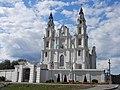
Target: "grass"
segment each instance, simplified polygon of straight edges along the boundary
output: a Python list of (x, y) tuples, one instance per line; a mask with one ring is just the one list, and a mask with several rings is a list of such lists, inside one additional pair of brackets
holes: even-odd
[(11, 85), (6, 86), (8, 87), (0, 88), (0, 90), (78, 90), (91, 88), (93, 86), (87, 86), (73, 85), (47, 85), (43, 84), (45, 85), (41, 84), (9, 84)]

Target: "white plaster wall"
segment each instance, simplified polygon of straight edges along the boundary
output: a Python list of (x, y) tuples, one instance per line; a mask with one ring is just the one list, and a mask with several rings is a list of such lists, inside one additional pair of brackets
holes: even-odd
[(3, 76), (7, 79), (5, 80), (14, 81), (14, 69), (9, 69), (11, 70), (0, 70), (0, 76)]
[[(77, 70), (73, 71), (74, 79), (76, 81), (83, 82), (84, 81), (84, 77), (86, 76), (88, 81), (89, 82), (93, 80), (93, 79), (97, 79), (99, 83), (100, 82), (104, 82), (105, 80), (103, 71), (99, 71), (98, 69), (98, 71), (94, 69), (94, 71), (85, 69), (86, 70)], [(51, 71), (51, 70), (42, 70), (41, 75), (41, 82), (45, 82), (46, 80), (50, 80), (51, 78), (51, 74), (52, 74), (52, 78), (56, 83), (57, 79), (59, 73), (60, 75), (60, 80), (63, 81), (64, 81), (64, 75), (68, 76), (67, 77), (68, 82), (70, 79), (70, 74), (71, 72), (70, 71), (72, 70), (68, 69), (67, 70), (61, 69), (62, 70), (58, 69), (54, 70), (56, 69), (52, 70), (52, 73)]]
[(40, 82), (42, 83), (47, 81), (48, 79), (49, 81), (49, 77), (50, 73), (49, 75), (48, 70), (41, 70), (40, 75)]

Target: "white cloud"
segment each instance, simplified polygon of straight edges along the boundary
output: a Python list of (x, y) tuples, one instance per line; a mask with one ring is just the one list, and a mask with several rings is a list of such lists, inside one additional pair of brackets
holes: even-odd
[[(0, 26), (3, 32), (1, 33), (0, 37), (1, 45), (4, 46), (0, 48), (0, 53), (1, 51), (0, 58), (3, 59), (7, 59), (5, 58), (12, 59), (21, 58), (32, 59), (36, 59), (36, 60), (40, 59), (40, 55), (41, 49), (43, 46), (43, 39), (47, 22), (44, 20), (43, 15), (44, 17), (49, 15), (51, 7), (56, 7), (56, 10), (61, 8), (64, 6), (68, 5), (68, 3), (66, 3), (59, 1), (44, 1), (40, 2), (40, 1), (31, 8), (26, 7), (24, 3), (21, 1), (19, 2), (12, 2), (14, 3), (14, 7), (2, 7), (1, 12), (5, 14), (5, 16), (4, 17), (0, 17)], [(57, 23), (57, 26), (59, 26), (59, 24), (56, 20), (55, 23)], [(53, 14), (57, 11), (53, 10), (52, 10)]]
[(76, 10), (71, 11), (67, 10), (64, 10), (60, 13), (64, 15), (69, 19), (67, 20), (71, 20), (75, 22), (76, 23), (78, 16), (78, 12), (80, 11)]
[[(111, 58), (110, 60), (111, 64), (110, 65), (112, 75), (114, 72), (115, 74), (119, 74), (119, 67), (120, 63), (120, 59), (116, 57), (117, 58)], [(108, 65), (109, 59), (103, 59), (105, 60), (101, 60), (97, 62), (97, 68), (102, 69), (108, 70), (109, 68), (109, 63)], [(116, 70), (117, 72), (113, 71)], [(118, 70), (118, 71), (117, 71), (117, 70)]]
[(48, 15), (49, 15), (49, 14), (51, 10), (52, 9), (53, 9), (52, 12), (55, 13), (56, 11), (57, 10), (63, 8), (64, 6), (68, 6), (69, 4), (70, 3), (66, 3), (61, 1), (54, 1), (50, 0), (52, 1), (48, 1), (44, 0), (46, 1), (39, 2), (33, 7), (37, 8), (37, 11), (41, 12), (39, 14), (43, 16)]
[[(17, 2), (14, 7), (10, 8), (4, 7), (4, 12), (6, 16), (2, 17), (1, 16), (0, 26), (3, 30), (7, 32), (8, 33), (1, 33), (0, 37), (1, 45), (3, 46), (0, 50), (1, 53), (0, 56), (1, 59), (7, 59), (5, 58), (13, 59), (18, 58), (37, 59), (37, 61), (40, 57), (40, 52), (42, 44), (41, 41), (42, 41), (41, 37), (42, 38), (44, 34), (43, 34), (45, 30), (44, 30), (46, 22), (40, 19), (39, 17), (39, 21), (37, 16), (36, 18), (35, 12), (33, 10), (26, 7), (23, 2)], [(11, 34), (8, 34), (9, 33)]]

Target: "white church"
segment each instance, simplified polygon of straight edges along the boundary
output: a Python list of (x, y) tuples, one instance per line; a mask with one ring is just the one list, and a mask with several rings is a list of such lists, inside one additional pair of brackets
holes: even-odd
[[(50, 13), (49, 20), (47, 24), (46, 32), (43, 39), (44, 43), (44, 47), (42, 51), (41, 52), (42, 59), (41, 63), (37, 64), (37, 63), (24, 62), (20, 62), (20, 65), (16, 65), (15, 68), (16, 69), (8, 70), (0, 70), (0, 76), (5, 76), (7, 80), (11, 80), (13, 82), (20, 82), (39, 83), (43, 83), (47, 81), (48, 80), (54, 80), (54, 82), (57, 82), (58, 75), (60, 78), (60, 82), (63, 82), (65, 76), (67, 77), (67, 81), (72, 80), (76, 81), (83, 82), (85, 77), (86, 77), (88, 82), (90, 82), (94, 79), (98, 80), (98, 82), (105, 82), (105, 74), (104, 70), (98, 69), (96, 69), (96, 55), (95, 46), (91, 47), (93, 48), (88, 48), (88, 36), (86, 32), (87, 29), (86, 22), (83, 11), (83, 10), (81, 7), (79, 14), (79, 16), (77, 20), (76, 33), (75, 32), (74, 36), (70, 35), (69, 29), (67, 26), (63, 25), (62, 25), (60, 29), (56, 30), (55, 31), (55, 26), (53, 18), (52, 13)], [(58, 33), (55, 32), (59, 31), (58, 32)]]

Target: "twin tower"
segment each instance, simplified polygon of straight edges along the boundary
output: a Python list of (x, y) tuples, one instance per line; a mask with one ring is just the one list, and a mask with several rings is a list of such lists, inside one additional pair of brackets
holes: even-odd
[(70, 35), (68, 26), (63, 25), (59, 30), (58, 28), (58, 32), (56, 35), (55, 25), (53, 19), (52, 13), (50, 13), (49, 20), (47, 26), (45, 35), (43, 39), (44, 41), (44, 47), (42, 51), (42, 64), (43, 64), (45, 68), (50, 69), (96, 69), (96, 57), (95, 46), (90, 49), (89, 47), (88, 49), (88, 36), (86, 32), (87, 27), (86, 25), (86, 21), (84, 16), (83, 9), (81, 7), (79, 14), (79, 16), (77, 20), (76, 34), (75, 32), (74, 36)]

